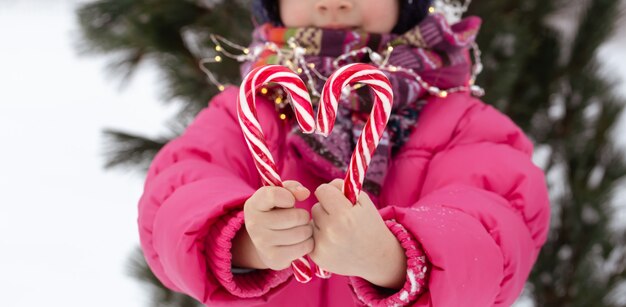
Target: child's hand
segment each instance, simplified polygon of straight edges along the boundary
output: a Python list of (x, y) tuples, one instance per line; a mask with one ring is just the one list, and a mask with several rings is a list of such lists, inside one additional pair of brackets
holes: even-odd
[(246, 202), (244, 206), (244, 216), (246, 229), (252, 242), (256, 248), (260, 259), (268, 268), (275, 270), (281, 270), (290, 266), (291, 262), (311, 252), (314, 247), (312, 226), (310, 222), (310, 216), (306, 209), (294, 208), (295, 200), (302, 201), (309, 197), (310, 191), (295, 181), (284, 181), (284, 187), (263, 187), (257, 190)]
[(360, 194), (356, 205), (352, 205), (342, 192), (343, 180), (336, 179), (329, 184), (320, 185), (315, 193), (319, 203), (315, 204), (311, 211), (314, 223), (314, 229), (315, 249), (310, 256), (315, 263), (322, 268), (332, 273), (349, 276), (358, 276), (380, 286), (389, 288), (400, 287), (404, 281), (404, 274), (406, 270), (406, 259), (403, 249), (393, 234), (385, 224), (377, 209), (365, 192)]

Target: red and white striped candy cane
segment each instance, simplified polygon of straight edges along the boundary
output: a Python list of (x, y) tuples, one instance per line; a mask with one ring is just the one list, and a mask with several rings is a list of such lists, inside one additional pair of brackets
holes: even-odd
[(343, 188), (343, 193), (354, 205), (362, 188), (364, 177), (372, 156), (382, 136), (388, 122), (393, 102), (393, 92), (388, 78), (379, 70), (371, 65), (357, 63), (344, 66), (331, 75), (324, 86), (319, 109), (317, 115), (317, 132), (325, 136), (330, 134), (334, 126), (338, 104), (343, 89), (347, 86), (357, 83), (368, 85), (374, 91), (374, 104), (368, 120), (358, 140), (350, 161)]
[[(334, 126), (339, 100), (345, 87), (357, 83), (368, 85), (374, 92), (374, 104), (369, 118), (358, 140), (350, 161), (342, 190), (344, 194), (354, 205), (361, 191), (364, 177), (372, 156), (381, 138), (389, 118), (393, 102), (393, 92), (388, 78), (379, 70), (371, 65), (357, 63), (344, 66), (331, 75), (324, 85), (317, 115), (317, 127), (316, 132), (326, 136), (330, 134)], [(316, 275), (323, 278), (329, 278), (331, 274), (316, 266)]]
[[(279, 65), (269, 65), (259, 67), (251, 71), (244, 79), (240, 88), (237, 110), (240, 125), (256, 166), (264, 185), (277, 186), (283, 187), (282, 181), (279, 175), (273, 158), (269, 150), (257, 116), (256, 107), (256, 93), (258, 88), (267, 83), (275, 83), (283, 87), (289, 97), (300, 128), (306, 133), (312, 133), (315, 129), (314, 115), (310, 98), (304, 83), (297, 75), (287, 68)], [(312, 279), (312, 268), (306, 258), (302, 257), (292, 262), (292, 268), (296, 279), (303, 284)]]

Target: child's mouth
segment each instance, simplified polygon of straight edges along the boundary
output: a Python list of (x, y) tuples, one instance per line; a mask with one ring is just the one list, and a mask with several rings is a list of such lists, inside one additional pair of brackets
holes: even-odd
[(324, 28), (334, 30), (349, 30), (354, 31), (359, 29), (359, 27), (358, 26), (354, 26), (339, 24), (329, 24), (322, 27)]

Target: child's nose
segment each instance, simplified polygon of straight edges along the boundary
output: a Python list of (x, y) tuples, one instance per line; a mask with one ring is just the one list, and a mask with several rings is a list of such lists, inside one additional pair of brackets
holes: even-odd
[(323, 13), (336, 13), (348, 11), (352, 9), (352, 5), (351, 1), (341, 0), (321, 0), (316, 3), (315, 7), (318, 12)]

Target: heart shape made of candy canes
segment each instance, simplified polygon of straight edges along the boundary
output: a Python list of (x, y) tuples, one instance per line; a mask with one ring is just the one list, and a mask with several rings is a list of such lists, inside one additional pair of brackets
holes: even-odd
[[(316, 132), (326, 136), (330, 134), (334, 126), (339, 101), (343, 89), (356, 83), (367, 85), (374, 91), (374, 104), (368, 120), (358, 140), (349, 164), (342, 191), (352, 204), (356, 204), (358, 195), (361, 191), (365, 174), (372, 156), (382, 136), (390, 115), (393, 101), (393, 94), (389, 80), (381, 71), (370, 65), (358, 63), (344, 66), (331, 75), (325, 83), (322, 93), (316, 121), (314, 119), (311, 100), (305, 85), (299, 76), (287, 68), (279, 65), (266, 65), (254, 69), (243, 79), (238, 98), (237, 114), (244, 137), (264, 185), (283, 186), (274, 160), (269, 150), (257, 116), (256, 107), (256, 90), (267, 83), (279, 84), (284, 89), (290, 99), (298, 124), (305, 134)], [(310, 265), (303, 256), (292, 263), (293, 274), (299, 282), (306, 283), (312, 279), (312, 271)], [(316, 276), (328, 279), (331, 274), (316, 266)]]

